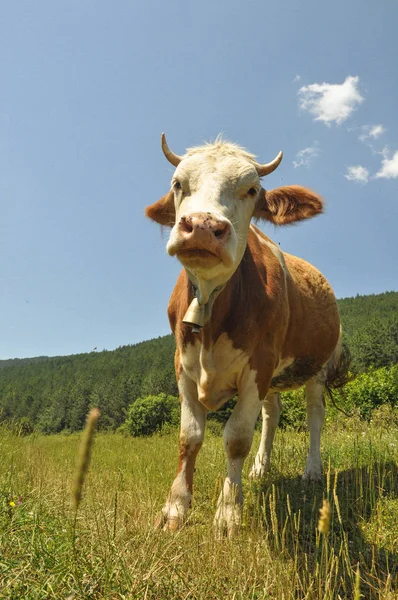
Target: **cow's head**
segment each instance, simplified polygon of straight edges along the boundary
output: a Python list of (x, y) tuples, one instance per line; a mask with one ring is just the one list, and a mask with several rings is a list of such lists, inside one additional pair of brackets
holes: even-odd
[(282, 160), (282, 152), (270, 163), (263, 165), (257, 163), (254, 156), (239, 146), (217, 139), (214, 143), (190, 149), (181, 158), (169, 149), (164, 134), (162, 134), (162, 148), (166, 157), (176, 168), (172, 179), (170, 192), (157, 202), (146, 209), (146, 215), (160, 224), (172, 227), (166, 251), (172, 256), (176, 256), (187, 270), (189, 277), (196, 289), (200, 304), (206, 304), (213, 291), (227, 282), (238, 266), (246, 249), (250, 222), (253, 217), (266, 220), (278, 225), (288, 224), (312, 217), (322, 211), (322, 201), (315, 193), (298, 186), (282, 187), (268, 192), (262, 188), (260, 178), (274, 171)]

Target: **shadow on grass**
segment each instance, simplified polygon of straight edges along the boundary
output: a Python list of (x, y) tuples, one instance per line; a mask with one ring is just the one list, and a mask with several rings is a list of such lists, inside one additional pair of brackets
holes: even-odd
[[(386, 533), (385, 523), (377, 527), (380, 522), (380, 501), (398, 500), (398, 468), (394, 462), (374, 463), (364, 467), (326, 474), (320, 484), (304, 483), (300, 477), (285, 479), (271, 473), (264, 482), (252, 484), (247, 521), (253, 520), (254, 527), (260, 513), (262, 522), (268, 532), (270, 544), (279, 555), (283, 552), (303, 569), (315, 573), (320, 560), (323, 540), (317, 529), (320, 508), (324, 498), (329, 500), (331, 508), (330, 530), (327, 539), (328, 548), (342, 565), (338, 592), (343, 598), (354, 593), (355, 571), (359, 562), (361, 577), (361, 592), (363, 598), (381, 598), (380, 590), (398, 589), (398, 565), (397, 542), (387, 535), (383, 537), (383, 526)], [(344, 580), (344, 570), (347, 575), (352, 567), (350, 576)]]

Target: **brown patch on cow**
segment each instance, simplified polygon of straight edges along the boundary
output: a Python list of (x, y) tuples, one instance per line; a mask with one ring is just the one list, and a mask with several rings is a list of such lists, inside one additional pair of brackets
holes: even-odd
[(293, 363), (287, 367), (278, 375), (271, 380), (271, 389), (280, 391), (292, 389), (300, 387), (320, 371), (322, 367), (313, 357), (306, 356), (296, 359)]
[(176, 343), (177, 351), (183, 351), (187, 344), (194, 344), (200, 334), (192, 333), (192, 326), (184, 323), (182, 321), (185, 314), (194, 297), (192, 285), (189, 280), (186, 272), (184, 268), (180, 273), (170, 299), (168, 307), (168, 316), (171, 329), (176, 339)]
[(225, 332), (236, 349), (243, 349), (250, 357), (254, 353), (258, 344), (263, 342), (272, 346), (274, 336), (279, 337), (279, 327), (277, 321), (286, 320), (288, 310), (287, 303), (284, 299), (286, 294), (285, 276), (278, 259), (272, 251), (258, 240), (250, 229), (248, 245), (239, 267), (214, 303), (211, 322), (205, 325), (202, 336), (202, 341), (207, 349)]
[(248, 454), (250, 450), (251, 444), (251, 440), (244, 438), (231, 439), (227, 445), (226, 450), (228, 457), (232, 460), (239, 458), (245, 458)]
[(164, 226), (173, 227), (175, 220), (175, 215), (174, 194), (172, 190), (168, 193), (155, 203), (149, 206), (145, 209), (145, 213), (147, 217)]
[[(177, 384), (181, 375), (182, 369), (182, 368), (179, 351), (178, 348), (175, 353), (174, 360), (175, 371), (177, 382)], [(180, 395), (180, 399), (181, 401), (181, 397)]]
[(319, 367), (327, 362), (336, 346), (340, 332), (340, 321), (336, 301), (331, 287), (323, 275), (314, 267), (308, 263), (296, 257), (285, 254), (285, 262), (290, 275), (288, 283), (288, 290), (289, 304), (291, 308), (289, 324), (285, 341), (282, 350), (281, 358), (292, 357), (301, 358), (310, 356)]
[(188, 491), (192, 494), (193, 490), (193, 479), (194, 475), (196, 458), (199, 451), (202, 445), (201, 442), (194, 445), (190, 445), (186, 443), (184, 439), (181, 438), (179, 442), (179, 460), (177, 470), (177, 474), (180, 473), (185, 468), (185, 478)]
[(300, 186), (285, 186), (269, 191), (261, 190), (254, 213), (254, 217), (267, 220), (276, 225), (286, 225), (310, 218), (323, 212), (323, 203), (320, 196), (308, 189)]

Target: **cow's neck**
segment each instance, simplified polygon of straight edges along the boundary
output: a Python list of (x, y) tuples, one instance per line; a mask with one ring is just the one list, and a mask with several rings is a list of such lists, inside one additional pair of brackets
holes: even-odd
[[(249, 238), (246, 245), (240, 248), (238, 252), (236, 266), (231, 268), (228, 272), (213, 271), (213, 273), (204, 273), (192, 271), (187, 268), (185, 270), (188, 279), (192, 287), (194, 297), (189, 306), (183, 318), (183, 322), (193, 326), (192, 332), (198, 333), (203, 326), (211, 321), (213, 306), (216, 300), (226, 287), (229, 287), (232, 280), (236, 279), (236, 273), (240, 271), (242, 267), (242, 261), (248, 252)], [(250, 227), (248, 238), (253, 234)], [(210, 279), (207, 275), (213, 275)]]
[(241, 332), (246, 325), (243, 321), (245, 316), (255, 314), (256, 307), (256, 303), (259, 299), (259, 295), (260, 283), (258, 270), (256, 266), (255, 251), (251, 246), (250, 237), (243, 257), (237, 268), (230, 279), (226, 283), (213, 304), (211, 318), (207, 321), (203, 331), (202, 340), (207, 346), (212, 338), (213, 342), (223, 333), (227, 333), (228, 336), (234, 336), (236, 331)]
[(208, 281), (201, 281), (194, 277), (188, 271), (187, 273), (189, 282), (192, 288), (193, 298), (183, 318), (184, 323), (192, 325), (193, 330), (196, 334), (207, 323), (211, 320), (213, 306), (215, 301), (225, 287), (226, 283), (218, 280)]
[(212, 290), (207, 303), (200, 304), (198, 290), (187, 272), (188, 280), (188, 309), (183, 318), (183, 322), (190, 325), (195, 336), (199, 334), (203, 346), (209, 348), (214, 340), (214, 335), (218, 336), (225, 323), (229, 318), (231, 302), (237, 303), (239, 296), (239, 290), (242, 286), (242, 276), (241, 271), (246, 267), (241, 262), (236, 270), (228, 280)]
[(213, 301), (221, 289), (225, 287), (226, 284), (232, 276), (234, 271), (227, 275), (215, 277), (211, 279), (205, 279), (186, 269), (187, 276), (194, 290), (194, 293), (200, 305), (205, 305)]
[[(242, 324), (237, 322), (236, 315), (243, 314), (242, 308), (252, 303), (259, 293), (253, 291), (259, 289), (260, 285), (259, 277), (263, 281), (267, 276), (263, 273), (260, 277), (257, 262), (258, 247), (256, 250), (256, 233), (250, 229), (247, 244), (241, 261), (227, 280), (212, 281), (212, 286), (206, 289), (210, 293), (208, 302), (202, 309), (202, 321), (199, 327), (193, 327), (192, 332), (197, 339), (201, 341), (204, 346), (210, 347), (211, 343), (223, 332), (232, 333), (236, 329), (240, 329)], [(187, 280), (187, 293), (188, 309), (182, 319), (183, 323), (187, 323), (185, 316), (189, 313), (191, 308), (199, 305), (197, 281), (186, 268), (185, 273)], [(231, 304), (233, 304), (233, 310), (231, 313)]]

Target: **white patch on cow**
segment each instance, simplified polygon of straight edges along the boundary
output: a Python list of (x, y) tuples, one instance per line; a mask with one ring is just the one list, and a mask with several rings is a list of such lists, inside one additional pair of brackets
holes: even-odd
[(234, 348), (232, 342), (224, 332), (208, 350), (198, 340), (193, 344), (188, 345), (181, 357), (181, 364), (188, 377), (196, 383), (198, 392), (198, 400), (209, 410), (216, 410), (236, 393), (240, 379), (243, 375), (244, 371), (249, 368), (249, 357), (243, 350)]
[[(249, 356), (241, 349), (236, 349), (227, 334), (223, 333), (209, 349), (205, 349), (198, 339), (194, 344), (189, 344), (181, 356), (181, 364), (188, 377), (196, 383), (198, 392), (198, 400), (209, 410), (216, 410), (237, 392), (239, 381), (244, 371), (249, 366)], [(278, 375), (294, 362), (294, 358), (289, 357), (280, 360), (273, 374), (274, 377)]]

